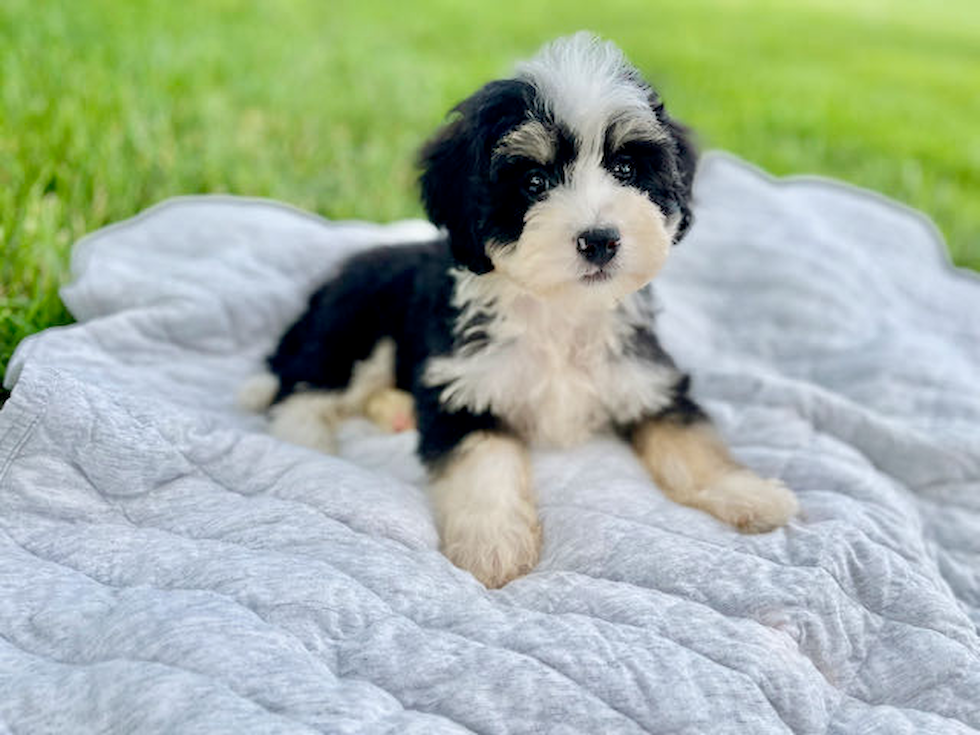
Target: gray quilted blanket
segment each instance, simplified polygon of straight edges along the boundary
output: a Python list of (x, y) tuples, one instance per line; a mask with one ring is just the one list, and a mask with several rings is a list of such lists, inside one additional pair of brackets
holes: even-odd
[(697, 188), (699, 222), (659, 280), (661, 333), (739, 456), (764, 475), (778, 476), (798, 492), (804, 510), (788, 529), (747, 537), (661, 496), (624, 445), (610, 439), (534, 457), (546, 543), (539, 569), (499, 591), (489, 591), (441, 557), (409, 434), (383, 435), (361, 420), (346, 424), (337, 458), (281, 443), (264, 433), (264, 419), (236, 410), (233, 395), (316, 284), (344, 255), (382, 240), (413, 239), (430, 233), (426, 224), (329, 223), (273, 203), (220, 197), (173, 200), (78, 243), (64, 300), (80, 323), (36, 335), (21, 346), (6, 377), (14, 392), (0, 414), (0, 733), (39, 733), (963, 733), (980, 731), (980, 282), (946, 264), (935, 231), (922, 217), (867, 193), (814, 179), (774, 181), (738, 162), (715, 154), (705, 161)]

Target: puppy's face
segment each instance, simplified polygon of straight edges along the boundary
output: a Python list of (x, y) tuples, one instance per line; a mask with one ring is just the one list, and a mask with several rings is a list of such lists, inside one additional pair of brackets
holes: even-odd
[(662, 266), (671, 244), (682, 237), (690, 222), (689, 202), (696, 155), (682, 128), (667, 116), (657, 96), (612, 44), (599, 42), (584, 33), (548, 45), (537, 57), (519, 67), (516, 78), (492, 82), (456, 107), (457, 117), (422, 149), (422, 194), (431, 220), (448, 229), (455, 259), (478, 274), (496, 270), (526, 290), (541, 298), (570, 296), (578, 302), (609, 304), (646, 284)]

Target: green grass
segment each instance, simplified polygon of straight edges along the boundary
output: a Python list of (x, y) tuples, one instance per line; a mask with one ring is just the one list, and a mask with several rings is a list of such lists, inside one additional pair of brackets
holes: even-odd
[(724, 147), (778, 174), (811, 172), (835, 176), (885, 193), (929, 213), (946, 235), (956, 262), (980, 269), (980, 5), (973, 0), (786, 0), (635, 0), (500, 3), (427, 0), (398, 4), (384, 0), (339, 0), (144, 2), (134, 0), (2, 0), (0, 18), (0, 374), (17, 342), (30, 332), (71, 320), (57, 297), (72, 241), (92, 230), (175, 194), (219, 191), (273, 197), (334, 217), (382, 220), (419, 215), (412, 164), (415, 149), (451, 104), (553, 36), (585, 27), (616, 40), (660, 88), (671, 109), (700, 132), (704, 145)]

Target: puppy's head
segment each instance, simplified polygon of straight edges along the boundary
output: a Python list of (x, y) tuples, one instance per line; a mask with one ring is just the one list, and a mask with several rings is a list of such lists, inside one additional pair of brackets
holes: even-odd
[(689, 207), (696, 155), (685, 129), (667, 115), (659, 98), (614, 45), (583, 32), (547, 45), (536, 57), (520, 65), (514, 78), (491, 82), (454, 108), (455, 117), (422, 149), (422, 197), (431, 221), (448, 229), (455, 259), (477, 274), (496, 270), (538, 297), (568, 295), (587, 302), (615, 300), (645, 285), (661, 269), (671, 244), (683, 236), (692, 220)]

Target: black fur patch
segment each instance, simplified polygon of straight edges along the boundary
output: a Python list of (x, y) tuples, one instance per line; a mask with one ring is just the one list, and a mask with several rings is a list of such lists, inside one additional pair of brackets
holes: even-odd
[(651, 104), (658, 118), (667, 128), (673, 140), (672, 153), (672, 163), (680, 179), (674, 189), (675, 201), (680, 211), (679, 225), (674, 238), (675, 243), (680, 241), (686, 234), (693, 222), (693, 213), (691, 207), (693, 192), (693, 184), (697, 166), (698, 152), (693, 133), (690, 129), (670, 116), (664, 108), (662, 101), (653, 94)]
[(689, 395), (690, 385), (690, 379), (689, 375), (683, 375), (672, 389), (672, 402), (667, 408), (649, 418), (653, 420), (661, 420), (674, 422), (684, 425), (688, 425), (708, 420), (708, 416), (704, 411)]
[(420, 178), (422, 200), (431, 222), (448, 230), (453, 255), (459, 263), (477, 273), (487, 273), (494, 268), (485, 251), (485, 231), (490, 203), (486, 191), (493, 148), (505, 134), (525, 121), (534, 104), (534, 91), (530, 84), (516, 80), (503, 80), (490, 83), (454, 108), (456, 118), (437, 133), (423, 148), (420, 155), (420, 162), (423, 172)]
[(419, 455), (432, 464), (452, 450), (469, 432), (499, 428), (499, 423), (492, 415), (445, 411), (438, 401), (439, 388), (426, 387), (421, 379), (430, 356), (449, 354), (454, 348), (453, 328), (460, 313), (450, 305), (453, 283), (448, 271), (454, 264), (446, 240), (419, 245), (383, 246), (354, 256), (343, 264), (338, 274), (311, 296), (306, 312), (287, 332), (268, 362), (269, 368), (281, 379), (277, 402), (303, 386), (329, 390), (341, 390), (349, 383), (354, 363), (369, 356), (375, 344), (385, 336), (396, 342), (395, 375), (397, 388), (413, 393), (420, 434)]
[[(556, 124), (543, 112), (538, 109), (536, 119), (553, 132), (557, 143), (556, 156), (546, 164), (532, 159), (518, 156), (510, 156), (492, 161), (486, 186), (486, 203), (483, 208), (483, 223), (482, 234), (484, 241), (507, 245), (516, 241), (521, 235), (528, 209), (547, 195), (547, 191), (565, 181), (569, 168), (578, 154), (578, 145), (571, 134), (562, 126)], [(547, 183), (547, 188), (538, 194), (528, 191), (526, 181), (531, 174), (541, 175)]]
[(468, 435), (477, 431), (497, 431), (501, 429), (501, 424), (498, 419), (489, 413), (476, 414), (466, 410), (451, 412), (445, 411), (439, 401), (439, 388), (421, 387), (414, 393), (419, 434), (418, 454), (421, 459), (431, 466), (436, 464), (445, 457)]
[[(451, 292), (449, 283), (439, 284), (438, 270), (447, 269), (452, 263), (446, 242), (442, 241), (422, 245), (381, 247), (356, 255), (344, 263), (339, 273), (311, 296), (306, 312), (286, 333), (268, 362), (270, 369), (281, 380), (277, 401), (293, 392), (300, 383), (322, 389), (341, 389), (349, 383), (354, 363), (369, 356), (375, 344), (383, 337), (393, 337), (397, 343), (396, 360), (399, 387), (409, 390), (411, 370), (404, 363), (429, 352), (423, 334), (417, 334), (408, 316), (418, 300), (415, 296), (417, 282), (423, 278), (443, 287), (433, 301), (447, 302)], [(438, 334), (449, 327), (448, 323), (430, 323), (424, 320), (417, 325), (423, 330), (432, 329)]]

